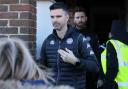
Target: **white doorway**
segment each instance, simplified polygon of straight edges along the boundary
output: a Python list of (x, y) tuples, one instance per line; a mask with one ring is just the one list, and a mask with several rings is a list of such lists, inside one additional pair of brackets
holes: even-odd
[(50, 16), (50, 12), (49, 7), (52, 3), (51, 1), (37, 1), (37, 25), (36, 40), (36, 59), (39, 59), (41, 47), (44, 40), (51, 32), (52, 34), (52, 29), (53, 29)]

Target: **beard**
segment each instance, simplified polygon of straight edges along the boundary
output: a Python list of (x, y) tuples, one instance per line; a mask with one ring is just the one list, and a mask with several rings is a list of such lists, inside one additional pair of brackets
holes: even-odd
[(84, 22), (80, 22), (77, 24), (79, 27), (82, 27), (86, 24)]
[(53, 25), (54, 29), (60, 31), (61, 29), (61, 24), (56, 22), (54, 22)]
[(86, 23), (84, 22), (78, 22), (80, 23), (75, 23), (76, 27), (81, 28), (82, 28), (86, 27)]

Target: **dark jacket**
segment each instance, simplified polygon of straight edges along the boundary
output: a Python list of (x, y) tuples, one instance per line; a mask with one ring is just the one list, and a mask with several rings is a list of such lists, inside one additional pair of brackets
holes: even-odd
[[(100, 53), (99, 48), (99, 41), (98, 36), (94, 33), (90, 31), (89, 30), (86, 26), (85, 28), (79, 29), (80, 33), (82, 33), (87, 40), (90, 44), (98, 60), (99, 63), (100, 59), (100, 54), (99, 51)], [(86, 85), (87, 83), (86, 88), (89, 89), (96, 89), (97, 87), (96, 83), (97, 85), (98, 73), (94, 73), (90, 71), (89, 71), (87, 72), (86, 73), (86, 78), (87, 80)]]
[[(54, 30), (53, 29), (53, 33), (48, 36), (45, 40), (42, 46), (41, 53), (41, 63), (48, 67), (52, 69), (54, 74), (53, 78), (55, 79), (55, 84), (58, 85), (62, 84), (69, 85), (70, 85), (76, 88), (77, 89), (85, 89), (85, 72), (88, 70), (95, 72), (98, 71), (98, 66), (97, 60), (89, 44), (84, 37), (84, 36), (79, 33), (78, 30), (70, 26), (68, 26), (68, 29), (63, 39), (60, 39), (57, 35), (56, 31)], [(78, 58), (79, 58), (80, 62), (75, 65), (70, 64), (63, 61), (57, 51), (59, 50), (57, 49), (64, 49), (67, 48), (73, 51), (74, 55)]]
[(90, 29), (87, 28), (82, 28), (84, 29), (79, 29), (80, 33), (82, 33), (88, 41), (90, 44), (92, 48), (95, 53), (97, 58), (100, 59), (99, 50), (98, 52), (99, 48), (99, 45), (100, 47), (98, 36), (94, 33), (88, 30)]
[[(114, 86), (114, 89), (118, 89), (118, 86), (116, 82), (114, 81), (117, 75), (119, 70), (118, 69), (119, 65), (118, 67), (118, 62), (117, 55), (119, 54), (117, 54), (115, 49), (111, 42), (108, 42), (107, 45), (106, 49), (107, 47), (107, 71), (105, 77), (104, 86), (103, 84), (104, 89), (113, 89)], [(114, 20), (112, 23), (112, 27), (111, 30), (112, 38), (110, 39), (117, 40), (118, 40), (122, 42), (127, 45), (128, 45), (128, 35), (127, 35), (128, 33), (126, 31), (125, 25), (122, 21), (118, 20)]]

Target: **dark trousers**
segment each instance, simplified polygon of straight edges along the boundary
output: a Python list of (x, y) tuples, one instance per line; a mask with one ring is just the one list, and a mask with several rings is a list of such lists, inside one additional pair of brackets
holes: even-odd
[(97, 84), (98, 74), (89, 72), (87, 72), (86, 75), (86, 89), (97, 89)]

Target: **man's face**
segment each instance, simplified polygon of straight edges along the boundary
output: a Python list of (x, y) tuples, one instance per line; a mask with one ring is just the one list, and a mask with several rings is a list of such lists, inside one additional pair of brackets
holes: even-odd
[(76, 26), (76, 27), (80, 28), (85, 27), (87, 21), (87, 17), (84, 12), (75, 12), (74, 17), (74, 22)]
[(69, 15), (62, 9), (53, 9), (55, 10), (51, 10), (51, 16), (52, 22), (54, 29), (55, 29), (60, 31), (61, 30), (66, 26), (67, 26), (68, 18), (69, 20)]

